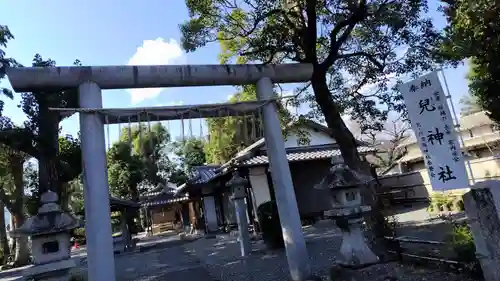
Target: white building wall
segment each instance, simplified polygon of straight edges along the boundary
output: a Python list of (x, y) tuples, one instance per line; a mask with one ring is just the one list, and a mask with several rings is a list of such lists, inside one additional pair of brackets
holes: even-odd
[(271, 196), (269, 190), (269, 184), (268, 184), (266, 171), (267, 167), (263, 166), (258, 167), (253, 167), (249, 169), (249, 178), (253, 193), (253, 198), (255, 210), (259, 205), (263, 203), (271, 200)]

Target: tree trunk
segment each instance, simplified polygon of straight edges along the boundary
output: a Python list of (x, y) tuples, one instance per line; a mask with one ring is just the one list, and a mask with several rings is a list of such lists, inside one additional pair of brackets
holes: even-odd
[(7, 238), (6, 224), (5, 219), (5, 208), (3, 203), (0, 199), (0, 240), (2, 253), (3, 255), (2, 260), (2, 264), (5, 264), (5, 262), (10, 254), (10, 250)]
[[(14, 262), (14, 266), (17, 267), (23, 266), (29, 264), (29, 254), (30, 256), (28, 245), (28, 238), (25, 236), (17, 238), (16, 239), (15, 255)], [(25, 218), (23, 213), (19, 213), (17, 214), (11, 214), (16, 217), (15, 218), (15, 229), (19, 228), (24, 223), (25, 219)]]
[(71, 197), (73, 192), (72, 187), (70, 183), (66, 182), (61, 184), (61, 192), (59, 200), (61, 209), (65, 211), (70, 211), (70, 207)]
[[(14, 191), (11, 198), (12, 202), (10, 206), (9, 211), (14, 219), (13, 229), (16, 229), (22, 226), (25, 221), (24, 206), (24, 184), (23, 177), (24, 171), (23, 167), (24, 161), (24, 157), (14, 154), (10, 156), (9, 163), (15, 187)], [(27, 237), (15, 238), (15, 253), (14, 266), (23, 266), (29, 264), (29, 258), (28, 241)]]
[[(312, 79), (312, 85), (314, 92), (316, 101), (325, 117), (325, 120), (332, 133), (339, 147), (344, 163), (357, 172), (367, 176), (371, 176), (369, 164), (361, 159), (357, 149), (357, 142), (353, 135), (347, 127), (341, 117), (341, 113), (334, 101), (327, 84), (325, 71), (315, 70)], [(372, 231), (372, 248), (381, 259), (387, 258), (387, 250), (385, 236), (393, 232), (388, 229), (381, 207), (380, 201), (376, 195), (376, 184), (368, 184), (367, 188), (363, 189), (362, 196), (364, 200), (364, 204), (370, 205), (373, 210), (364, 217), (367, 224)]]
[[(127, 226), (129, 230), (130, 234), (136, 234), (141, 231), (140, 226), (140, 213), (138, 209), (129, 209), (131, 210), (127, 210), (126, 218), (127, 222)], [(130, 186), (129, 190), (131, 194), (131, 200), (135, 202), (139, 202), (139, 195), (138, 190), (136, 185), (132, 185), (134, 186)], [(137, 218), (137, 222), (136, 224), (136, 220)]]
[[(10, 253), (13, 253), (15, 251), (16, 245), (16, 239), (15, 239), (11, 237), (9, 239), (9, 247)], [(11, 212), (10, 219), (10, 230), (13, 230), (15, 226), (15, 217), (14, 217)]]
[(50, 112), (45, 107), (43, 111), (40, 105), (40, 120), (39, 135), (40, 137), (38, 150), (39, 154), (38, 160), (39, 164), (39, 193), (42, 194), (50, 190), (56, 192), (61, 200), (61, 194), (62, 188), (59, 180), (58, 165), (58, 160), (59, 144), (58, 140), (59, 136), (59, 117), (57, 113)]

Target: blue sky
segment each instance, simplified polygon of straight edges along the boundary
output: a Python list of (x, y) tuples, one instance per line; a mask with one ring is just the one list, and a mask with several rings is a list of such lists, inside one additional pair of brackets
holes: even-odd
[[(0, 2), (0, 11), (3, 11), (1, 24), (7, 24), (16, 38), (8, 44), (7, 54), (28, 66), (34, 54), (39, 53), (45, 58), (51, 58), (57, 61), (58, 65), (71, 65), (75, 59), (79, 59), (86, 65), (157, 64), (218, 64), (217, 55), (220, 47), (215, 43), (190, 54), (184, 54), (178, 45), (180, 38), (178, 25), (189, 17), (183, 0), (171, 1), (150, 0), (145, 2), (109, 0), (104, 1), (90, 0), (84, 1), (42, 0), (21, 1), (5, 0)], [(234, 87), (205, 87), (201, 88), (177, 88), (141, 91), (113, 90), (104, 91), (103, 96), (104, 107), (154, 106), (159, 105), (213, 103), (225, 101), (234, 91)], [(465, 79), (466, 67), (462, 66), (457, 69), (447, 70), (446, 74), (455, 103), (467, 92), (467, 83)], [(4, 113), (20, 123), (25, 118), (17, 105), (20, 101), (18, 96), (14, 102), (8, 102)], [(75, 135), (78, 131), (78, 119), (75, 115), (62, 123), (63, 132)], [(445, 23), (444, 18), (437, 12), (432, 13), (437, 26), (443, 27)], [(179, 135), (180, 123), (169, 124), (175, 137)], [(111, 140), (117, 137), (118, 127), (111, 127)], [(193, 127), (199, 134), (199, 126), (196, 122)], [(437, 7), (431, 5), (431, 10), (435, 11)], [(8, 83), (4, 80), (3, 85)]]

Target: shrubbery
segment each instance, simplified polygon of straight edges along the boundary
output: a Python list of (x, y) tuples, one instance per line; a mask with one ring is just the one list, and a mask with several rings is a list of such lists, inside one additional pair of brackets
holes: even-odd
[(282, 231), (278, 212), (276, 204), (274, 201), (269, 201), (265, 202), (258, 206), (257, 211), (259, 222), (260, 228), (262, 232), (262, 237), (267, 247), (271, 249), (284, 248), (284, 243)]
[(441, 193), (434, 193), (430, 198), (430, 202), (428, 210), (430, 212), (456, 211), (464, 211), (464, 206), (463, 202), (461, 198), (455, 195), (448, 195)]
[(467, 223), (455, 223), (453, 231), (449, 236), (447, 240), (448, 247), (455, 253), (455, 258), (456, 260), (465, 264), (471, 272), (478, 276), (482, 276), (481, 268), (475, 254), (476, 250), (472, 234), (470, 228)]

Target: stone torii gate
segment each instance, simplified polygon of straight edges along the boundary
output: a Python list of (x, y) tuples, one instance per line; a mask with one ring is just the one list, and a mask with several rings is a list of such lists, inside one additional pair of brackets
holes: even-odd
[[(41, 68), (37, 67), (11, 68), (7, 72), (10, 83), (16, 92), (25, 92), (45, 90), (59, 90), (78, 87), (80, 108), (102, 109), (102, 89), (110, 89), (231, 85), (256, 84), (258, 100), (273, 100), (273, 83), (293, 83), (308, 81), (312, 75), (312, 66), (305, 64), (284, 64), (282, 65), (213, 65), (149, 66), (55, 67)], [(80, 123), (83, 163), (84, 187), (88, 263), (88, 278), (93, 281), (115, 281), (115, 272), (110, 215), (108, 179), (106, 164), (106, 155), (104, 121), (97, 112), (80, 112)], [(290, 273), (294, 281), (305, 280), (310, 274), (310, 265), (301, 225), (298, 209), (275, 102), (265, 103), (262, 109), (265, 136), (278, 209), (282, 227)]]

